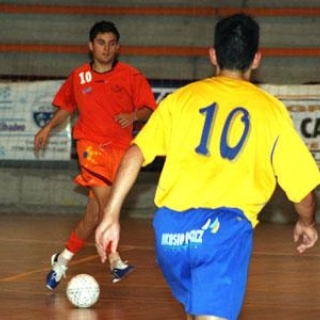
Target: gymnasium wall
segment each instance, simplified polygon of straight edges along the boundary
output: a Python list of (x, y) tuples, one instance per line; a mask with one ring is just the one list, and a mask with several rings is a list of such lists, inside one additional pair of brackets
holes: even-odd
[(44, 0), (40, 1), (26, 0), (0, 1), (0, 57), (1, 61), (0, 74), (3, 78), (22, 77), (51, 77), (59, 78), (67, 76), (71, 69), (87, 59), (87, 51), (88, 31), (94, 22), (105, 19), (114, 21), (120, 29), (122, 48), (122, 59), (133, 64), (146, 74), (149, 79), (180, 79), (193, 80), (213, 74), (207, 58), (207, 49), (213, 42), (213, 26), (219, 17), (238, 11), (247, 12), (255, 16), (261, 26), (261, 46), (264, 59), (261, 67), (254, 75), (254, 81), (266, 83), (308, 83), (319, 82), (318, 70), (320, 66), (320, 2), (315, 0), (293, 1), (284, 0), (280, 1), (257, 0), (247, 1), (231, 0), (223, 1), (206, 0), (196, 1), (180, 0), (172, 1), (162, 0), (78, 1)]

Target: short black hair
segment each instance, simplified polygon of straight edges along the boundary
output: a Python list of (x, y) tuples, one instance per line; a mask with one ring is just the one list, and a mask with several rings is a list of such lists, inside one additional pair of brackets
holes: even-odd
[(251, 16), (242, 13), (238, 13), (221, 19), (217, 24), (215, 28), (214, 48), (216, 52), (218, 66), (222, 69), (235, 70), (245, 72), (250, 66), (254, 58), (255, 53), (258, 51), (259, 43), (259, 36), (260, 28), (258, 24)]
[(118, 43), (120, 39), (120, 34), (114, 23), (109, 21), (101, 20), (103, 21), (96, 22), (92, 27), (90, 30), (89, 34), (89, 38), (90, 42), (93, 42), (96, 36), (100, 33), (113, 33), (116, 37)]

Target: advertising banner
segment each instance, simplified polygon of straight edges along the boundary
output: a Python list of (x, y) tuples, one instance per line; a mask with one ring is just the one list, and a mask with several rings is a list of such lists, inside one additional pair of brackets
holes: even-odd
[(53, 96), (60, 85), (62, 81), (37, 81), (35, 82), (16, 82), (0, 83), (0, 159), (34, 160), (38, 159), (45, 160), (69, 160), (71, 153), (71, 128), (70, 121), (66, 123), (62, 126), (53, 130), (46, 149), (36, 154), (34, 151), (34, 137), (37, 131), (52, 117), (54, 110), (51, 104)]
[[(54, 110), (51, 104), (53, 97), (62, 83), (62, 80), (17, 82), (0, 83), (0, 159), (21, 160), (70, 160), (72, 155), (72, 142), (71, 129), (74, 119), (69, 120), (63, 125), (55, 129), (51, 133), (47, 148), (36, 155), (34, 151), (34, 135), (52, 117)], [(261, 88), (279, 98), (286, 106), (297, 130), (320, 166), (320, 85), (284, 85), (262, 84)], [(156, 80), (151, 82), (153, 92), (158, 103), (166, 96), (188, 82), (176, 81), (164, 81)], [(134, 135), (138, 132), (144, 124), (135, 126)]]
[(268, 84), (259, 86), (268, 92), (274, 95), (284, 103), (288, 110), (294, 123), (295, 127), (313, 155), (319, 167), (320, 165), (320, 85), (273, 85)]

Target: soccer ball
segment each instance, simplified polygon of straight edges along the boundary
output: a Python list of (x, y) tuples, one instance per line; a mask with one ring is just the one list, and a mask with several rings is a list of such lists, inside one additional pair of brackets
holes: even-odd
[(95, 278), (90, 275), (86, 274), (78, 274), (72, 278), (68, 283), (66, 289), (66, 294), (68, 299), (73, 306), (80, 308), (88, 308), (94, 305), (98, 300), (100, 293), (100, 288), (98, 283)]

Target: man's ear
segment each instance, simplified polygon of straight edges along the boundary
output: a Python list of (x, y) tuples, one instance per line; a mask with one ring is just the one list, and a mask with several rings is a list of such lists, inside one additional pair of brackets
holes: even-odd
[(88, 44), (89, 51), (92, 52), (93, 50), (93, 45), (91, 41), (89, 41)]
[(261, 58), (262, 56), (260, 51), (259, 51), (255, 54), (252, 64), (252, 70), (256, 69), (260, 66)]
[(214, 48), (212, 47), (210, 48), (209, 49), (209, 57), (210, 61), (213, 66), (217, 66), (218, 65), (217, 61), (216, 52)]

